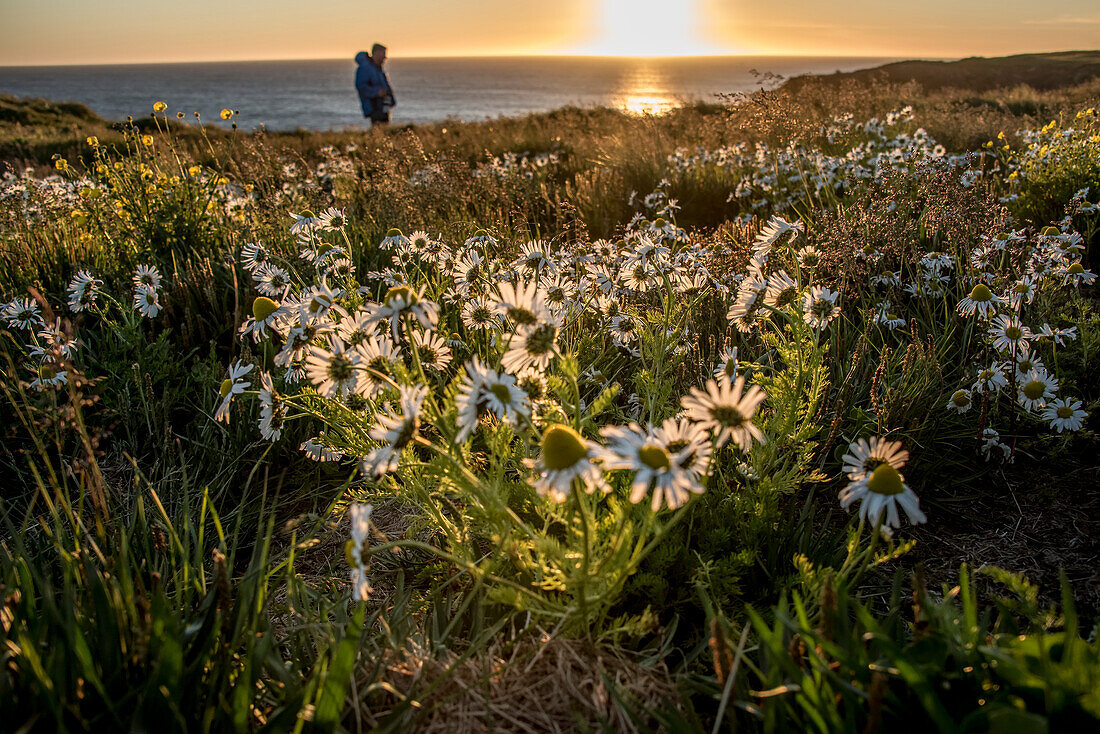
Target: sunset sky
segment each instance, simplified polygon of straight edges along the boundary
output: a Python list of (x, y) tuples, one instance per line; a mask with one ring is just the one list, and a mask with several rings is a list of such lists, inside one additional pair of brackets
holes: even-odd
[(580, 53), (625, 55), (742, 54), (777, 54), (953, 57), (1100, 48), (1100, 3), (1096, 0), (1059, 0), (1050, 4), (1024, 0), (565, 0), (531, 2), (524, 0), (215, 0), (0, 0), (0, 65), (346, 57), (375, 40), (386, 42), (394, 56)]

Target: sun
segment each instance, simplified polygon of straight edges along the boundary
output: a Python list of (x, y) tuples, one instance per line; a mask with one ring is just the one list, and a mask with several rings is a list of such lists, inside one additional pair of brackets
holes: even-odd
[(600, 0), (595, 42), (576, 49), (576, 53), (616, 56), (675, 56), (708, 55), (730, 52), (716, 47), (702, 38), (700, 32), (704, 24), (699, 0)]

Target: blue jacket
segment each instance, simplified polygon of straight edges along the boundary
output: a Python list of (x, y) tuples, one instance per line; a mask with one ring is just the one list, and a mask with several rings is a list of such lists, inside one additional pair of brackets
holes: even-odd
[[(364, 116), (373, 119), (384, 116), (388, 108), (396, 104), (388, 78), (384, 71), (374, 64), (367, 52), (359, 52), (355, 58), (357, 65), (355, 80), (355, 86), (358, 91)], [(381, 89), (387, 93), (381, 97), (377, 96)]]

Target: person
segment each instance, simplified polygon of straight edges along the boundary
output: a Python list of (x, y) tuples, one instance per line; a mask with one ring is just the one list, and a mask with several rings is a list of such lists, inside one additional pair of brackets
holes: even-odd
[(390, 116), (389, 110), (397, 104), (388, 77), (383, 69), (387, 48), (375, 42), (369, 55), (364, 51), (359, 52), (355, 58), (357, 65), (355, 85), (360, 97), (364, 117), (369, 118), (372, 122), (372, 126), (389, 122)]

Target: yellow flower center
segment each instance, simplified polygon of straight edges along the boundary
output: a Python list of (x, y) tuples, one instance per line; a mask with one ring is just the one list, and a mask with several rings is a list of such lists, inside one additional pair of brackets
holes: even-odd
[(990, 289), (985, 284), (977, 284), (972, 290), (970, 294), (971, 300), (977, 302), (989, 302), (992, 298), (992, 294)]
[(308, 209), (304, 209), (298, 214), (299, 218), (304, 219), (312, 219), (316, 218), (316, 214), (312, 210)]
[(494, 383), (489, 386), (489, 390), (502, 404), (507, 405), (511, 403), (511, 394), (507, 386), (502, 383)]
[(646, 444), (638, 452), (638, 457), (642, 464), (654, 470), (663, 470), (668, 469), (671, 465), (669, 453), (665, 449), (660, 446), (652, 444)]
[(1026, 397), (1031, 400), (1037, 400), (1043, 397), (1046, 391), (1046, 384), (1042, 381), (1038, 380), (1034, 380), (1027, 383), (1023, 388), (1023, 392)]
[(399, 237), (403, 236), (401, 230), (397, 228), (392, 228), (387, 231), (386, 236), (388, 238)]
[(890, 496), (900, 494), (904, 491), (904, 487), (901, 475), (890, 463), (884, 463), (875, 469), (867, 483), (868, 489), (872, 492), (881, 495)]
[(50, 380), (56, 377), (56, 373), (52, 368), (47, 365), (42, 365), (38, 368), (38, 372), (40, 379), (45, 380)]
[(311, 300), (309, 309), (311, 313), (316, 313), (332, 304), (332, 299), (324, 294), (318, 294)]
[(543, 465), (549, 470), (557, 471), (571, 468), (587, 456), (588, 450), (581, 436), (570, 427), (556, 423), (545, 430), (542, 438), (541, 445)]
[(970, 403), (970, 399), (965, 390), (958, 390), (953, 394), (952, 399), (953, 404), (958, 407), (964, 407)]
[(1076, 262), (1067, 268), (1067, 273), (1075, 275), (1079, 275), (1084, 273), (1083, 265), (1079, 262)]
[(261, 296), (255, 299), (252, 306), (253, 316), (258, 321), (264, 321), (277, 311), (279, 306), (276, 302), (269, 298)]
[(733, 359), (729, 359), (725, 364), (724, 369), (725, 374), (729, 377), (735, 377), (737, 372), (737, 360)]
[(414, 293), (410, 287), (406, 285), (390, 287), (384, 297), (384, 303), (391, 306), (395, 301), (400, 300), (407, 304), (410, 304), (415, 301), (415, 297)]
[(221, 384), (219, 389), (220, 397), (223, 399), (227, 397), (231, 391), (233, 385), (233, 381), (227, 377)]
[(1009, 339), (1014, 341), (1020, 339), (1022, 335), (1022, 330), (1017, 326), (1011, 326), (1005, 329), (1005, 336)]
[(1058, 236), (1061, 234), (1060, 230), (1056, 227), (1052, 226), (1048, 226), (1042, 230), (1042, 236)]

